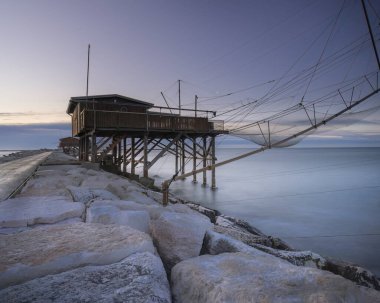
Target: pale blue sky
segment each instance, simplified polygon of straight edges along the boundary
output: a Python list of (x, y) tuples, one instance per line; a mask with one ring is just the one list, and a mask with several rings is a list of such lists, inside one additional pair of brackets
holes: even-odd
[[(336, 15), (343, 2), (339, 0), (254, 0), (225, 1), (221, 0), (198, 1), (172, 0), (77, 1), (1, 0), (0, 5), (0, 125), (69, 122), (69, 118), (65, 113), (69, 97), (85, 94), (87, 45), (91, 42), (90, 94), (116, 93), (164, 105), (159, 91), (164, 91), (173, 106), (178, 98), (175, 82), (178, 78), (183, 80), (183, 103), (192, 107), (194, 95), (207, 96), (221, 94), (279, 78), (289, 68)], [(346, 0), (344, 11), (338, 27), (326, 51), (332, 53), (341, 46), (364, 34), (367, 30), (359, 0)], [(267, 84), (239, 95), (199, 105), (204, 108), (218, 108), (241, 99), (259, 97), (269, 88)], [(363, 50), (349, 71), (350, 75), (376, 69), (373, 51), (369, 48)], [(316, 63), (327, 37), (325, 34), (297, 64), (293, 72)], [(373, 10), (369, 8), (370, 16), (374, 26), (379, 23)], [(379, 14), (380, 2), (372, 0), (371, 4)], [(314, 81), (317, 88), (323, 82), (329, 83), (327, 78)], [(380, 121), (377, 113), (371, 121)], [(379, 139), (373, 135), (369, 140)], [(374, 29), (379, 34), (379, 26)]]

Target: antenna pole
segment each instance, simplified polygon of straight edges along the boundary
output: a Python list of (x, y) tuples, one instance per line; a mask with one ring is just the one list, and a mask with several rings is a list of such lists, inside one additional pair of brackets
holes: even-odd
[(86, 91), (86, 100), (88, 99), (88, 95), (89, 79), (89, 72), (90, 56), (90, 43), (88, 46), (88, 53), (87, 68), (87, 76)]
[(362, 5), (364, 12), (366, 20), (366, 21), (369, 31), (372, 43), (376, 58), (378, 67), (379, 71), (380, 69), (380, 61), (376, 45), (373, 34), (370, 22), (368, 16), (368, 15), (364, 1), (365, 0), (361, 0)]
[(195, 117), (197, 117), (197, 107), (198, 97), (199, 96), (195, 95)]
[(181, 80), (178, 80), (178, 85), (179, 101), (179, 117), (181, 114)]

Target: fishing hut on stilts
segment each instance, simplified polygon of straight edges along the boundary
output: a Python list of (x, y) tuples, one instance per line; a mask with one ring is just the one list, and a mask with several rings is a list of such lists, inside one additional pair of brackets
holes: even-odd
[[(186, 174), (186, 163), (192, 161), (193, 172), (199, 166), (205, 167), (214, 165), (216, 160), (215, 151), (215, 137), (226, 133), (223, 121), (210, 120), (216, 113), (211, 111), (154, 106), (154, 104), (115, 94), (110, 95), (103, 95), (72, 97), (69, 101), (67, 112), (72, 118), (72, 137), (79, 137), (79, 160), (101, 163), (104, 167), (135, 179), (140, 179), (136, 174), (136, 166), (142, 164), (143, 170), (141, 181), (145, 184), (153, 184), (154, 180), (149, 177), (149, 171), (158, 160), (168, 153), (174, 156), (174, 168), (173, 177)], [(216, 188), (215, 167), (211, 171), (211, 189)], [(207, 180), (206, 170), (203, 170), (202, 184), (206, 186)], [(192, 176), (194, 182), (197, 182), (197, 175), (195, 172)], [(185, 111), (188, 115), (182, 115)]]

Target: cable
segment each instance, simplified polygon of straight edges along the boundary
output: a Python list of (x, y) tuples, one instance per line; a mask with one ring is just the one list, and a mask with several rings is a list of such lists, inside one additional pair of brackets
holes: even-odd
[(313, 73), (306, 88), (303, 96), (302, 99), (303, 100), (312, 81), (315, 74), (315, 72), (326, 50), (328, 43), (329, 43), (336, 26), (336, 25), (343, 10), (345, 4), (345, 0), (344, 0), (342, 4), (341, 8), (337, 16), (331, 31), (329, 36), (325, 44), (321, 54), (318, 60)]

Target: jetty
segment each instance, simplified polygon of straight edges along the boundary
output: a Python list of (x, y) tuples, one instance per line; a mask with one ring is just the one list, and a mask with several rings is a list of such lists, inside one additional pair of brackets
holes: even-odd
[[(78, 161), (62, 152), (42, 153), (30, 168), (33, 172), (21, 190), (13, 198), (0, 201), (0, 302), (220, 302), (320, 302), (380, 302), (379, 282), (369, 271), (351, 264), (335, 262), (309, 251), (296, 251), (279, 239), (267, 236), (246, 222), (222, 214), (211, 209), (170, 196), (171, 203), (164, 208), (161, 203), (162, 193), (151, 190), (128, 178), (102, 170), (98, 163)], [(13, 167), (20, 166), (31, 159), (25, 158), (14, 161)]]
[[(9, 198), (18, 191), (21, 187), (30, 177), (42, 162), (46, 159), (50, 152), (38, 152), (37, 154), (29, 156), (29, 152), (25, 157), (17, 158), (19, 157), (12, 157), (11, 161), (7, 161), (3, 163), (0, 162), (0, 201), (2, 201)], [(16, 162), (15, 159), (19, 159)]]

